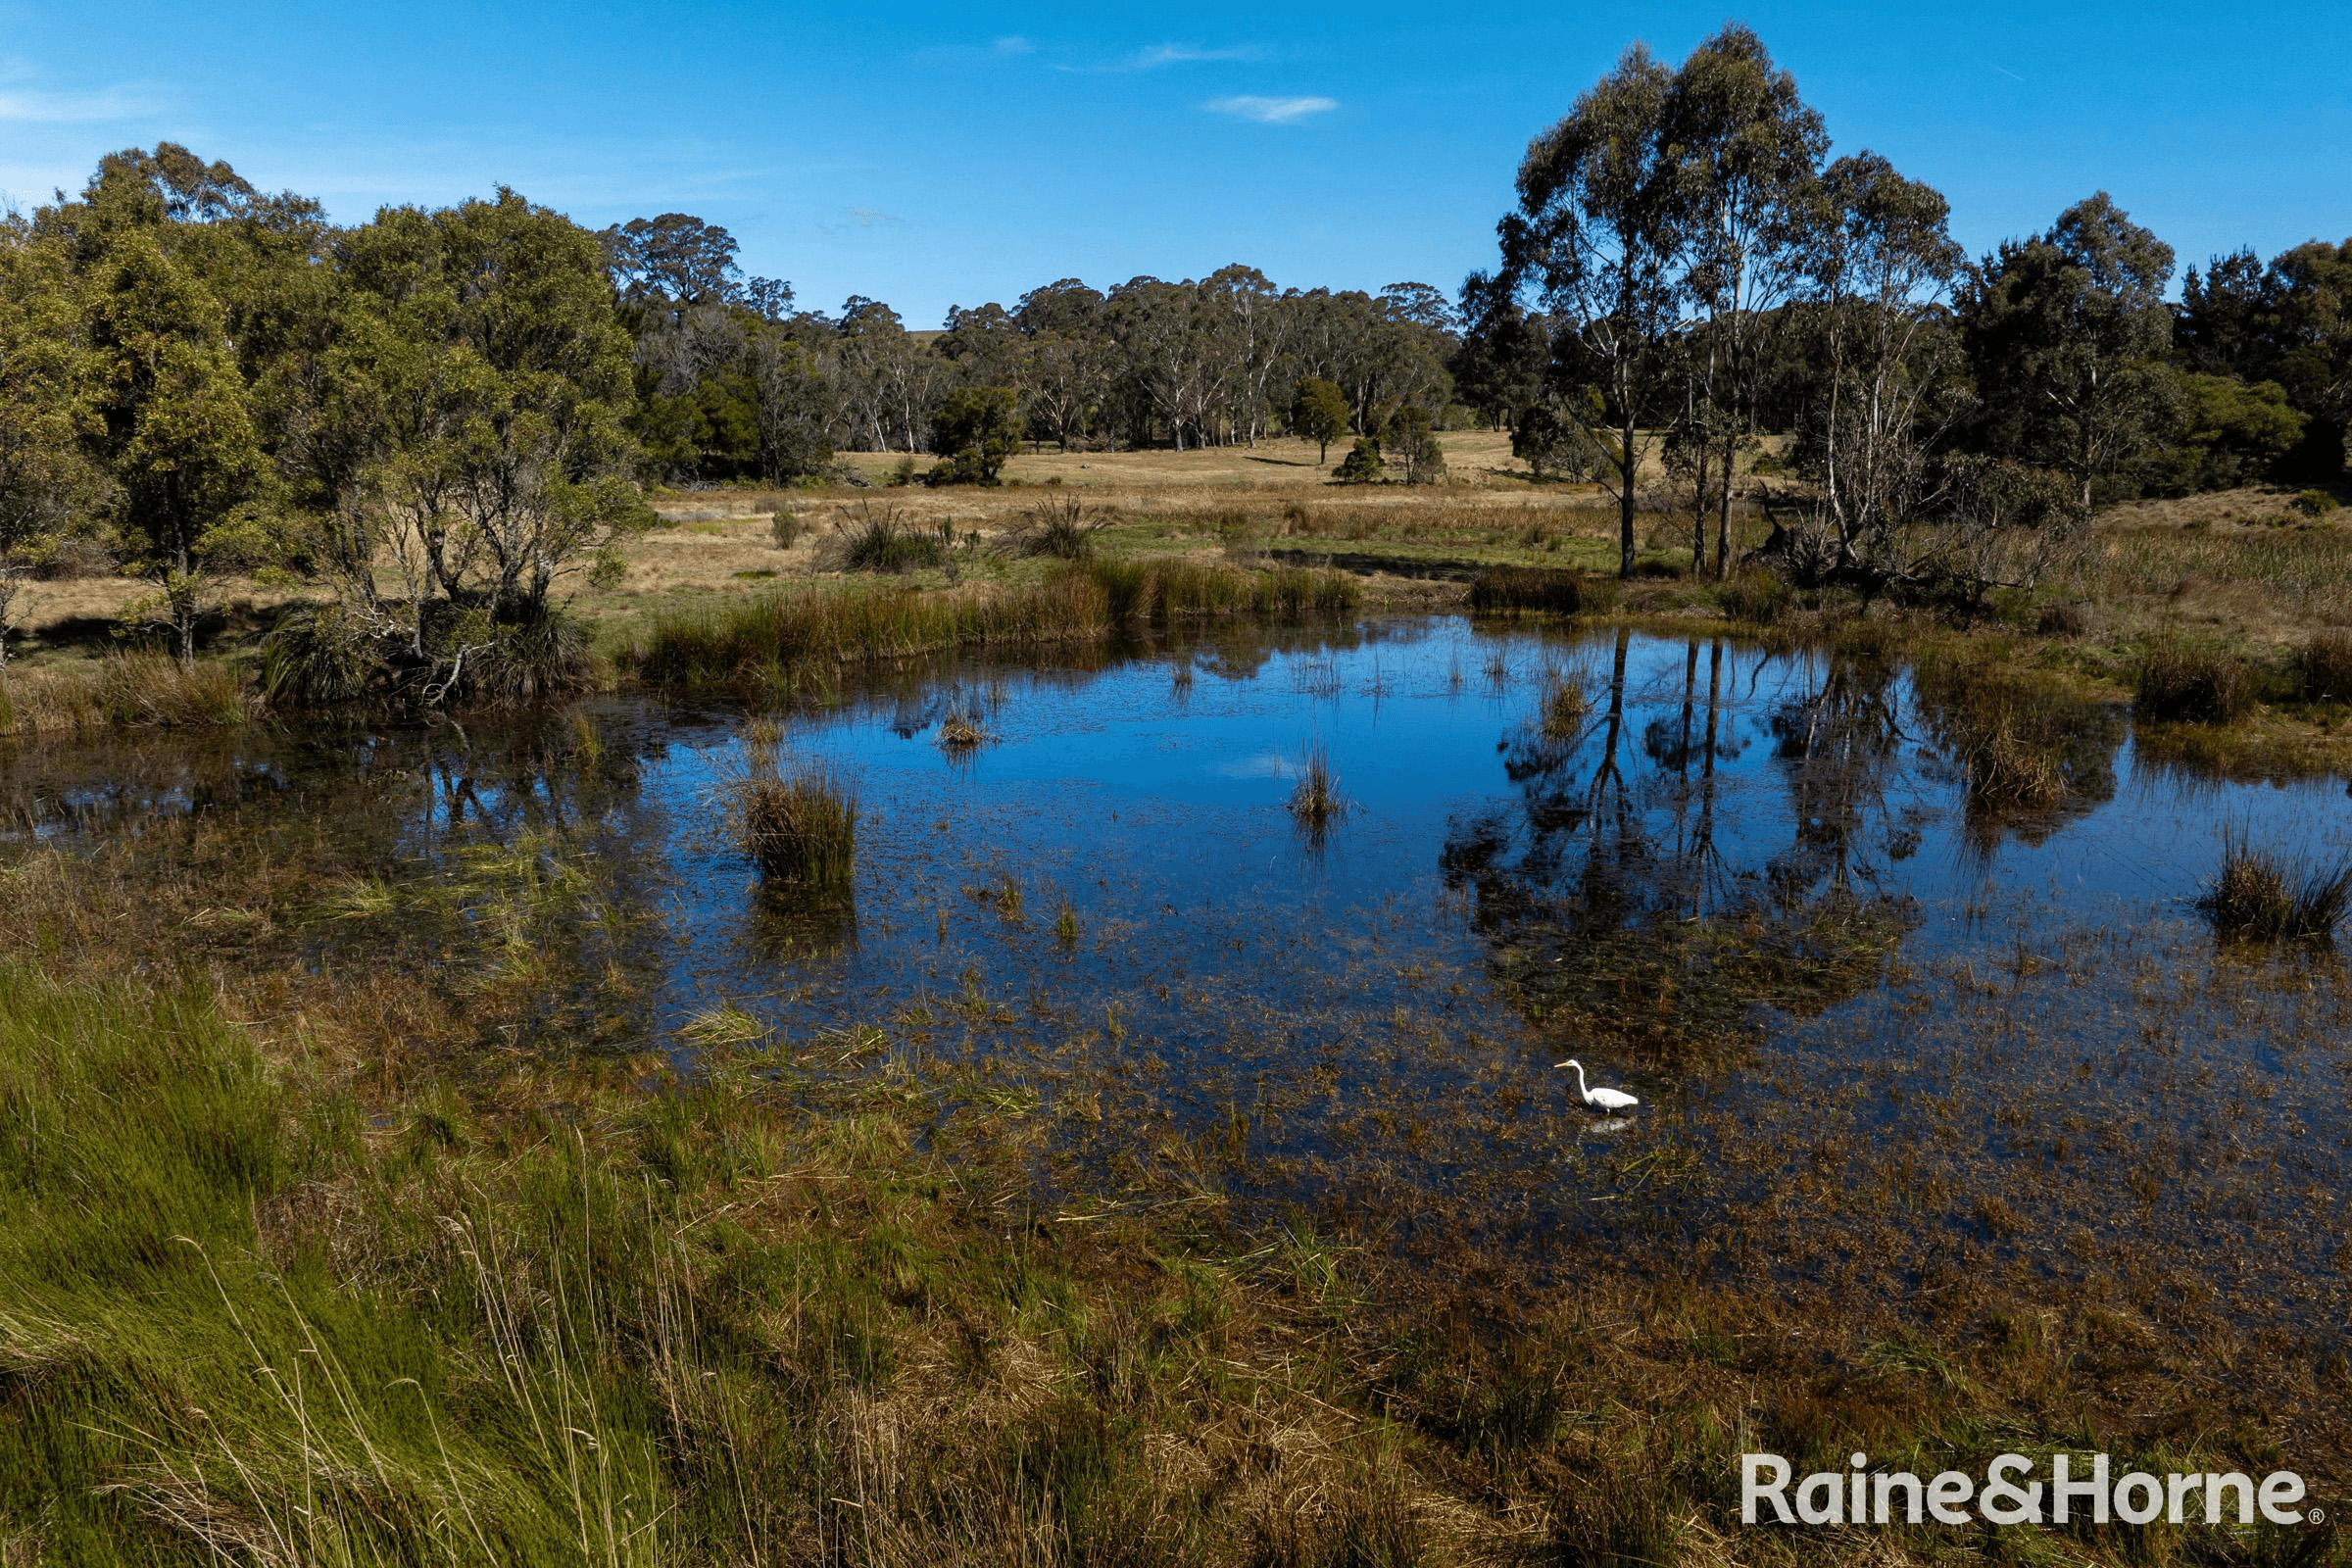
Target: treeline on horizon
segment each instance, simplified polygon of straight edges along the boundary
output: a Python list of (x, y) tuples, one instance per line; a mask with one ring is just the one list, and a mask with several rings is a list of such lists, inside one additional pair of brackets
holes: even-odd
[(1434, 428), (1504, 427), (1538, 478), (1595, 479), (1617, 499), (1623, 570), (1632, 571), (1637, 492), (1666, 480), (1691, 517), (1693, 569), (1732, 566), (1732, 472), (1786, 476), (1769, 555), (1794, 576), (1926, 590), (1949, 576), (2031, 578), (2035, 555), (1986, 542), (2066, 532), (2101, 501), (2278, 479), (2337, 482), (2352, 414), (2352, 240), (2215, 258), (2168, 301), (2175, 253), (2101, 192), (2065, 211), (2046, 231), (1971, 261), (1950, 238), (1945, 199), (1869, 152), (1830, 160), (1827, 127), (1749, 29), (1731, 24), (1673, 67), (1637, 45), (1528, 148), (1494, 266), (1447, 294), (1417, 281), (1367, 292), (1281, 288), (1248, 266), (1174, 283), (1144, 275), (1102, 291), (1067, 277), (913, 332), (884, 302), (854, 296), (835, 315), (798, 309), (789, 284), (742, 274), (725, 229), (678, 213), (590, 231), (510, 190), (443, 209), (384, 208), (369, 222), (338, 227), (311, 198), (264, 191), (172, 143), (108, 155), (80, 193), (0, 222), (0, 659), (24, 574), (92, 552), (155, 585), (137, 615), (193, 660), (208, 577), (229, 568), (331, 583), (339, 606), (303, 632), (355, 669), (390, 657), (447, 692), (467, 650), (550, 621), (558, 584), (618, 571), (617, 542), (650, 522), (645, 483), (850, 481), (842, 450), (930, 454), (901, 477), (992, 484), (1018, 444), (1186, 448), (1289, 433), (1349, 445), (1339, 477), (1440, 478)]

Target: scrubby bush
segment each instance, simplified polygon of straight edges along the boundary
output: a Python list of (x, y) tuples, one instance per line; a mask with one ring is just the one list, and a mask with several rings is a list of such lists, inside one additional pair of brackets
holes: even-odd
[(297, 609), (280, 618), (263, 643), (262, 688), (272, 705), (284, 709), (324, 709), (355, 702), (363, 696), (383, 665), (373, 641), (340, 605)]
[(770, 526), (771, 540), (777, 550), (788, 550), (794, 548), (802, 532), (802, 523), (796, 514), (785, 511), (777, 511), (771, 515)]
[(2318, 518), (2328, 515), (2338, 510), (2338, 504), (2333, 496), (2325, 490), (2308, 489), (2295, 496), (2288, 504), (2291, 509), (2309, 518)]
[(941, 533), (923, 530), (902, 522), (896, 511), (887, 509), (863, 511), (858, 520), (842, 528), (826, 541), (821, 554), (823, 563), (829, 569), (902, 574), (915, 569), (940, 565), (945, 558), (947, 540)]
[(1348, 455), (1335, 471), (1335, 479), (1347, 483), (1369, 483), (1381, 480), (1385, 474), (1385, 466), (1377, 444), (1369, 437), (1358, 437)]

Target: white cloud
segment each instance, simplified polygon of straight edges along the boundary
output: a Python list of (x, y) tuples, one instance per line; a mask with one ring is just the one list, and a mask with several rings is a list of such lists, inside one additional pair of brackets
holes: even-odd
[(1133, 60), (1130, 69), (1147, 70), (1168, 65), (1242, 60), (1253, 58), (1255, 51), (1242, 47), (1208, 48), (1185, 44), (1165, 43), (1142, 50)]
[(1338, 100), (1320, 96), (1269, 96), (1242, 95), (1213, 100), (1203, 106), (1207, 111), (1264, 123), (1286, 124), (1338, 108)]
[(1121, 73), (1148, 71), (1178, 65), (1254, 60), (1262, 57), (1262, 51), (1250, 46), (1210, 47), (1179, 43), (1163, 43), (1140, 50), (1136, 54), (1111, 62), (1090, 66), (1059, 66), (1054, 69), (1067, 72)]
[(992, 52), (1002, 56), (1013, 56), (1026, 55), (1034, 52), (1036, 46), (1028, 39), (1017, 34), (996, 38), (992, 44)]

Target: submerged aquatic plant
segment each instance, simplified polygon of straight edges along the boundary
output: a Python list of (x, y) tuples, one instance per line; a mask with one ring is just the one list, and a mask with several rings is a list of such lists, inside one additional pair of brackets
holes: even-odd
[(2200, 904), (2221, 935), (2244, 942), (2329, 941), (2352, 906), (2352, 859), (2331, 868), (2292, 865), (2273, 851), (2252, 846), (2241, 832), (2225, 834), (2222, 868)]

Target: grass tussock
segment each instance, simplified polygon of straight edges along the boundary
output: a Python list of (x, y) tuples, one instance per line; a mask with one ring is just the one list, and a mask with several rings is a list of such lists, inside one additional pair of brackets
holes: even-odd
[(1005, 541), (1014, 554), (1071, 561), (1086, 559), (1094, 553), (1094, 535), (1106, 524), (1106, 517), (1091, 517), (1079, 497), (1071, 496), (1051, 499), (1022, 511), (1019, 521)]
[(825, 763), (815, 760), (762, 765), (756, 760), (734, 786), (744, 848), (764, 878), (774, 884), (805, 892), (837, 894), (849, 888), (854, 877), (858, 811), (855, 789)]
[(846, 521), (824, 540), (819, 553), (820, 563), (831, 570), (902, 575), (922, 568), (940, 566), (946, 560), (949, 540), (946, 528), (927, 529), (903, 520), (895, 508), (867, 508), (854, 520)]
[(2275, 852), (2252, 846), (2241, 834), (2226, 836), (2221, 870), (2200, 904), (2219, 933), (2232, 940), (2260, 943), (2283, 941), (2329, 942), (2352, 906), (2352, 860), (2332, 868), (2294, 867)]
[(2293, 673), (2297, 689), (2303, 701), (2317, 703), (2352, 703), (2352, 633), (2334, 631), (2316, 634), (2294, 655)]
[(1300, 824), (1314, 831), (1320, 831), (1345, 814), (1348, 805), (1341, 793), (1339, 777), (1331, 765), (1327, 750), (1320, 742), (1310, 745), (1302, 754), (1296, 782), (1287, 802), (1287, 808)]
[(1773, 625), (1788, 611), (1792, 595), (1788, 580), (1778, 572), (1764, 566), (1744, 566), (1714, 590), (1717, 606), (1725, 616), (1735, 621), (1755, 625)]
[(1540, 722), (1544, 736), (1550, 742), (1572, 741), (1581, 731), (1592, 710), (1592, 699), (1579, 672), (1554, 670), (1548, 674), (1541, 705)]
[(2245, 661), (2226, 650), (2180, 639), (2165, 639), (2150, 644), (2140, 661), (2134, 690), (2135, 712), (2144, 719), (2168, 722), (2214, 724), (2231, 722), (2250, 710), (2254, 698), (2253, 675)]
[(1353, 612), (1359, 591), (1346, 574), (1300, 569), (1249, 573), (1216, 564), (1174, 559), (1146, 563), (1093, 561), (1071, 564), (1028, 587), (930, 593), (907, 589), (799, 588), (728, 608), (659, 623), (634, 661), (642, 674), (664, 683), (783, 679), (802, 667), (827, 668), (980, 647), (1028, 648), (1101, 639), (1120, 625), (1251, 615), (1275, 619), (1336, 618)]
[(1538, 613), (1576, 615), (1588, 610), (1585, 578), (1575, 571), (1551, 568), (1501, 566), (1479, 572), (1471, 584), (1469, 600), (1472, 612), (1495, 614)]

